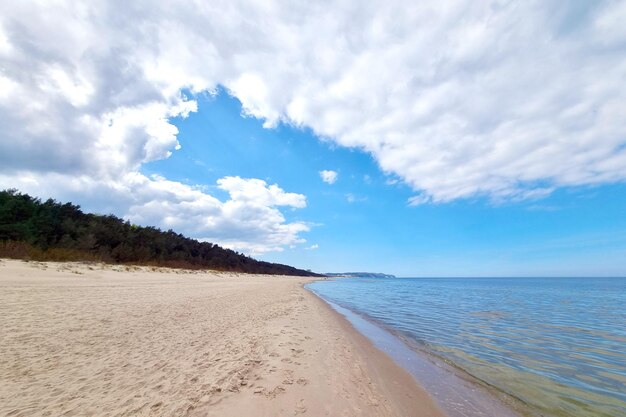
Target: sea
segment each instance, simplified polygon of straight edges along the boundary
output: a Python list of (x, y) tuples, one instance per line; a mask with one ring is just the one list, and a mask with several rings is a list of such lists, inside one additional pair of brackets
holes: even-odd
[[(306, 287), (343, 312), (355, 324), (360, 320), (389, 334), (405, 347), (388, 348), (400, 365), (408, 358), (403, 348), (415, 353), (419, 360), (447, 367), (461, 384), (472, 383), (488, 396), (492, 394), (515, 408), (520, 415), (555, 417), (626, 417), (626, 278), (342, 278), (311, 283)], [(472, 410), (472, 406), (455, 414), (464, 416), (502, 414), (496, 411)], [(457, 397), (468, 397), (468, 392), (458, 391)], [(430, 376), (434, 382), (443, 378)], [(447, 383), (456, 384), (452, 376)], [(371, 328), (364, 333), (376, 334)], [(426, 381), (427, 392), (432, 382)], [(419, 374), (429, 373), (425, 368)]]

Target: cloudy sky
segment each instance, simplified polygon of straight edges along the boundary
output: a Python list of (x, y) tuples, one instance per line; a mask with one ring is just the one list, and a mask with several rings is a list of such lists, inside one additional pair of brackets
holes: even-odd
[(320, 271), (371, 270), (407, 275), (626, 275), (626, 24), (626, 2), (622, 1), (376, 1), (303, 2), (253, 1), (45, 1), (0, 1), (0, 186), (80, 204), (85, 210), (119, 215), (137, 224), (154, 225), (225, 245), (261, 258)]

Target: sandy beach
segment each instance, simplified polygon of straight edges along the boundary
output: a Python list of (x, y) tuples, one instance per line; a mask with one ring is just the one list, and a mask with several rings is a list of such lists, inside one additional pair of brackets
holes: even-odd
[(59, 263), (44, 263), (0, 260), (0, 416), (204, 416), (444, 416), (426, 392), (402, 369), (318, 298), (303, 288), (306, 278), (183, 271), (152, 268)]

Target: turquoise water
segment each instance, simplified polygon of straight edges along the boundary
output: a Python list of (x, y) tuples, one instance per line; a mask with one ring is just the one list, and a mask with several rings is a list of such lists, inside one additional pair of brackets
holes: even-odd
[(307, 286), (323, 297), (363, 315), (407, 338), (416, 346), (446, 359), (480, 380), (522, 401), (534, 414), (547, 416), (626, 417), (626, 279), (592, 278), (465, 278), (427, 279), (423, 278), (367, 279), (354, 278), (315, 282)]

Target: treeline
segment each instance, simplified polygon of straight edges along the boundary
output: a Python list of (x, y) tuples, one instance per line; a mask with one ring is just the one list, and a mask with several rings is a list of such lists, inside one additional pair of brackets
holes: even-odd
[(0, 191), (0, 257), (40, 260), (67, 261), (96, 261), (115, 263), (149, 265), (179, 268), (206, 269), (252, 273), (312, 276), (317, 274), (285, 265), (259, 261), (239, 253), (208, 242), (200, 242), (169, 230), (164, 232), (157, 228), (136, 226), (113, 215), (104, 216), (82, 212), (79, 206), (68, 203), (63, 204), (51, 199), (43, 201), (12, 189)]

